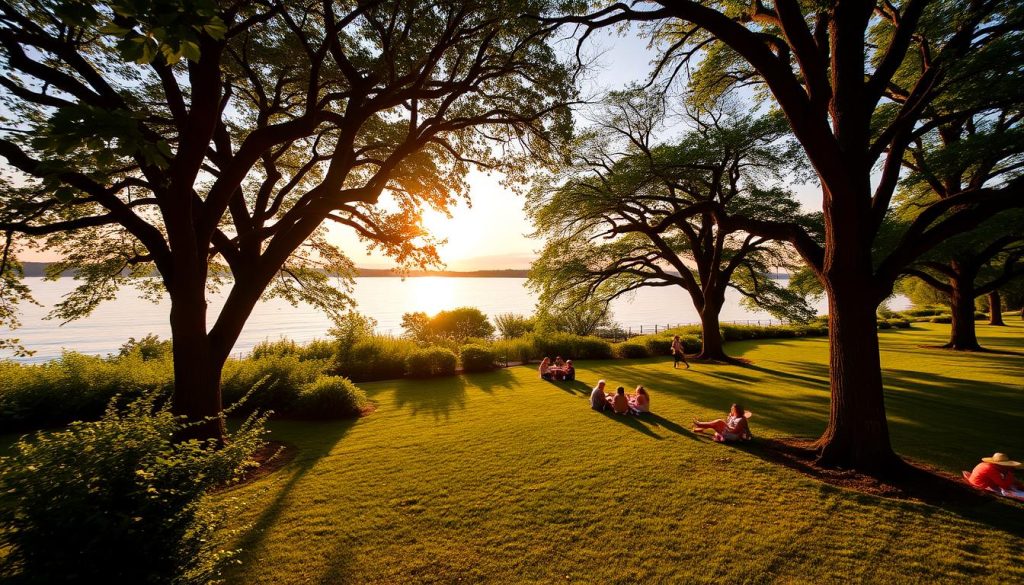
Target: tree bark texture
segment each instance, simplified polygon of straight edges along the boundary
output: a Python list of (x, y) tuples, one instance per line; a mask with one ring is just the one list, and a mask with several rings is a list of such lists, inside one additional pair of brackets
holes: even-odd
[(977, 340), (975, 324), (975, 307), (974, 300), (976, 296), (974, 281), (976, 277), (976, 271), (967, 266), (959, 265), (955, 265), (957, 275), (949, 280), (952, 290), (950, 295), (951, 313), (951, 327), (950, 340), (944, 347), (951, 349), (965, 351), (979, 351), (981, 347)]
[(989, 324), (995, 326), (1005, 326), (1002, 316), (1002, 305), (1001, 296), (998, 290), (994, 290), (988, 294), (988, 298), (990, 317)]

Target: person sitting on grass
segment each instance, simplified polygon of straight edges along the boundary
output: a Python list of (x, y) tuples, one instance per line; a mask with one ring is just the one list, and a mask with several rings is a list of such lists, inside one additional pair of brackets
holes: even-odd
[(608, 401), (613, 411), (617, 414), (629, 414), (630, 410), (629, 401), (625, 394), (624, 387), (617, 387), (616, 394), (608, 396)]
[(597, 384), (591, 392), (590, 399), (591, 408), (598, 411), (603, 411), (609, 408), (608, 396), (604, 391), (606, 384), (605, 380), (599, 380)]
[(745, 440), (752, 439), (747, 420), (748, 415), (740, 404), (736, 403), (731, 406), (730, 413), (725, 420), (719, 419), (707, 422), (693, 421), (693, 432), (700, 433), (707, 429), (713, 429), (715, 433), (714, 440), (719, 442)]
[(635, 393), (628, 397), (631, 410), (633, 414), (650, 413), (650, 398), (648, 393), (642, 385), (638, 385), (635, 390)]
[(964, 472), (965, 479), (975, 488), (991, 491), (1007, 496), (1024, 500), (1024, 491), (1021, 484), (1016, 482), (1013, 474), (1012, 469), (1021, 466), (1020, 462), (1011, 460), (1008, 456), (1002, 453), (996, 453), (991, 457), (983, 457), (982, 462), (975, 466), (971, 473)]
[(550, 370), (554, 380), (559, 381), (564, 380), (565, 372), (565, 362), (561, 356), (556, 356), (556, 358), (554, 361)]
[(544, 357), (540, 363), (539, 370), (540, 378), (547, 381), (553, 381), (553, 376), (551, 370), (551, 363), (549, 357)]
[(575, 381), (575, 369), (572, 360), (567, 360), (564, 367), (563, 372), (563, 381)]

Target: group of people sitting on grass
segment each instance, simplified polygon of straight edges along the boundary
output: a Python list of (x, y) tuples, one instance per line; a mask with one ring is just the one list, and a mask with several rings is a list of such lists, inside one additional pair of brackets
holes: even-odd
[(539, 366), (540, 378), (549, 381), (571, 381), (575, 380), (575, 370), (572, 360), (563, 360), (561, 356), (557, 356), (553, 363), (548, 357), (544, 357)]
[(601, 379), (591, 393), (590, 400), (591, 408), (600, 411), (610, 411), (617, 414), (630, 415), (637, 415), (650, 412), (650, 397), (646, 389), (641, 385), (637, 386), (633, 394), (626, 394), (624, 387), (618, 387), (615, 393), (605, 393), (606, 381)]

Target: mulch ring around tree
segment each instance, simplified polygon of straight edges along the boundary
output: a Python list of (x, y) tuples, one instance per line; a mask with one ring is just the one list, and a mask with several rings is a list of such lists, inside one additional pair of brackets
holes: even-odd
[(926, 465), (906, 459), (907, 469), (897, 478), (880, 479), (851, 470), (826, 468), (817, 465), (813, 440), (804, 438), (780, 438), (776, 439), (758, 439), (743, 450), (772, 462), (777, 463), (827, 484), (875, 496), (928, 503), (932, 505), (950, 505), (979, 504), (995, 499), (1008, 500), (971, 487), (963, 479)]

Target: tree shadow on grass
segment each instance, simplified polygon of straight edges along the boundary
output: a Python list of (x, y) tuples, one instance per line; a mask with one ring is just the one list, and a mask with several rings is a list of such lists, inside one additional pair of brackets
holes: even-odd
[[(252, 570), (259, 564), (259, 557), (264, 551), (264, 546), (270, 531), (289, 507), (297, 505), (290, 497), (298, 484), (321, 460), (329, 454), (358, 421), (357, 419), (325, 423), (304, 421), (300, 423), (278, 423), (282, 424), (295, 424), (304, 426), (304, 440), (298, 441), (298, 450), (293, 461), (265, 481), (272, 482), (269, 487), (273, 492), (276, 484), (276, 491), (269, 502), (262, 504), (262, 511), (244, 530), (236, 546), (242, 550), (241, 557), (242, 565)], [(344, 557), (342, 566), (337, 566), (332, 562), (332, 571), (342, 571), (351, 561), (351, 557)], [(229, 575), (236, 573), (239, 569), (234, 569)]]
[(593, 389), (585, 383), (578, 380), (574, 380), (572, 381), (559, 381), (551, 382), (551, 385), (565, 392), (575, 396), (580, 395), (588, 397)]
[[(497, 389), (510, 389), (518, 387), (522, 385), (515, 375), (506, 369), (499, 369), (488, 372), (472, 374), (471, 383), (475, 386), (488, 393), (492, 393)], [(465, 383), (465, 378), (462, 382)]]
[(666, 438), (654, 431), (658, 430), (663, 430), (667, 431), (696, 440), (700, 440), (692, 432), (672, 421), (654, 413), (646, 413), (639, 415), (621, 415), (606, 411), (602, 411), (603, 415), (652, 437), (661, 440)]
[[(407, 408), (414, 417), (423, 414), (433, 415), (434, 419), (448, 418), (453, 410), (465, 408), (467, 393), (467, 385), (463, 375), (439, 378), (419, 379), (404, 379), (395, 382), (393, 394), (395, 401), (395, 407), (399, 409)], [(492, 389), (496, 386), (492, 384), (487, 388)]]
[[(882, 482), (844, 470), (823, 469), (815, 466), (813, 453), (803, 449), (803, 454), (795, 455), (792, 447), (779, 447), (779, 442), (770, 439), (739, 443), (727, 443), (732, 447), (775, 465), (780, 465), (817, 481), (830, 490), (845, 490), (851, 500), (877, 506), (878, 500), (895, 502), (903, 506), (929, 506), (918, 511), (928, 517), (937, 510), (943, 510), (972, 522), (980, 523), (1018, 538), (1024, 535), (1024, 505), (971, 488), (959, 478), (931, 467), (912, 463), (901, 478)], [(779, 456), (783, 452), (790, 452), (789, 456)]]

